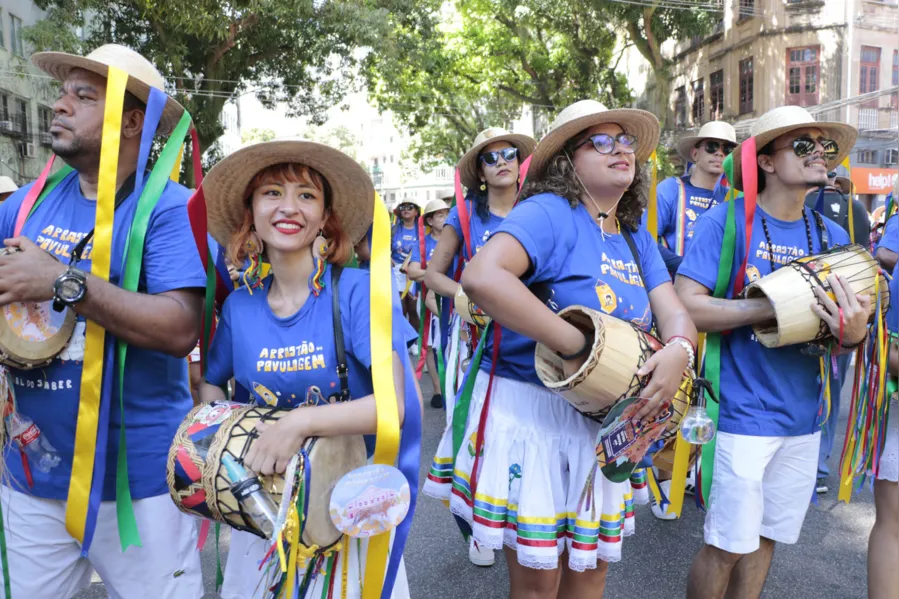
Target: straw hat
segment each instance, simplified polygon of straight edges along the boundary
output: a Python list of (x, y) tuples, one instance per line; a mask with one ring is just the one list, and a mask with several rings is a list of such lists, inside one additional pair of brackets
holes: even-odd
[[(847, 124), (835, 122), (824, 122), (816, 121), (808, 111), (802, 107), (789, 105), (772, 109), (758, 118), (751, 128), (751, 137), (756, 138), (756, 147), (758, 152), (769, 143), (778, 137), (793, 130), (811, 127), (821, 129), (825, 134), (836, 142), (839, 148), (839, 155), (827, 164), (827, 169), (833, 169), (847, 157), (854, 146), (858, 133), (857, 129)], [(743, 191), (742, 178), (742, 157), (741, 152), (744, 141), (732, 152), (734, 171), (734, 188)], [(756, 164), (751, 166), (756, 169)]]
[(834, 178), (835, 186), (844, 194), (849, 194), (852, 188), (850, 179), (844, 176), (838, 176)]
[(703, 125), (696, 136), (691, 136), (685, 137), (677, 142), (677, 152), (685, 161), (692, 162), (692, 149), (700, 142), (706, 139), (710, 139), (729, 142), (736, 144), (736, 134), (733, 126), (723, 121), (710, 121)]
[(474, 189), (479, 187), (481, 183), (478, 173), (478, 161), (481, 151), (487, 146), (493, 143), (505, 141), (516, 147), (519, 152), (519, 162), (523, 161), (532, 154), (537, 143), (532, 137), (526, 135), (512, 133), (502, 128), (492, 127), (480, 132), (476, 137), (471, 148), (460, 160), (457, 166), (460, 172), (461, 183), (468, 189)]
[[(64, 81), (72, 69), (79, 68), (107, 77), (109, 66), (114, 66), (126, 72), (129, 76), (125, 89), (145, 103), (148, 102), (151, 86), (164, 92), (164, 79), (157, 69), (144, 57), (127, 47), (116, 44), (107, 44), (96, 49), (84, 57), (62, 52), (40, 52), (32, 55), (31, 60), (39, 68), (60, 81)], [(163, 111), (158, 131), (159, 135), (168, 135), (175, 128), (185, 109), (170, 96)]]
[(18, 187), (15, 183), (10, 177), (6, 176), (0, 176), (0, 194), (11, 193), (17, 191)]
[(626, 108), (610, 110), (598, 101), (592, 100), (581, 100), (563, 109), (550, 126), (548, 133), (541, 139), (532, 157), (528, 172), (529, 176), (540, 176), (553, 157), (560, 152), (568, 141), (577, 134), (596, 125), (606, 123), (616, 123), (628, 133), (637, 136), (638, 145), (635, 155), (637, 162), (646, 162), (658, 145), (660, 136), (659, 120), (651, 113), (643, 110)]
[(426, 204), (422, 214), (424, 216), (442, 210), (448, 210), (449, 207), (444, 200), (439, 198), (431, 200)]
[(207, 207), (209, 232), (218, 243), (227, 246), (232, 235), (243, 221), (246, 208), (246, 193), (249, 183), (261, 170), (277, 164), (296, 163), (315, 169), (324, 177), (330, 188), (331, 209), (354, 245), (362, 239), (373, 221), (374, 189), (372, 181), (365, 169), (344, 153), (329, 146), (309, 141), (294, 139), (284, 139), (255, 144), (238, 150), (217, 163), (202, 181)]
[(448, 200), (450, 201), (455, 198), (455, 190), (452, 188), (445, 188), (439, 189), (435, 192), (435, 198), (446, 201)]

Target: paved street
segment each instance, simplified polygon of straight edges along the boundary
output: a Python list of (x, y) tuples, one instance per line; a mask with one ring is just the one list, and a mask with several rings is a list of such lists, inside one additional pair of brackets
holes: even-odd
[[(836, 504), (834, 490), (809, 510), (798, 545), (778, 548), (763, 598), (865, 599), (866, 595), (866, 545), (874, 514), (873, 497), (866, 489), (847, 506)], [(507, 597), (508, 589), (502, 555), (498, 555), (496, 565), (484, 570), (468, 563), (467, 549), (448, 510), (438, 501), (421, 497), (405, 553), (412, 597), (416, 599), (490, 599)], [(686, 575), (693, 556), (702, 543), (702, 515), (689, 504), (681, 521), (663, 522), (653, 518), (647, 505), (637, 507), (637, 535), (625, 539), (623, 561), (610, 567), (606, 598), (670, 599), (684, 596)], [(421, 480), (425, 477), (429, 461), (436, 449), (444, 424), (443, 412), (426, 407), (423, 440)], [(215, 562), (214, 542), (209, 542), (202, 555), (207, 592), (204, 599), (219, 598), (214, 588)], [(78, 599), (94, 599), (108, 596), (98, 578), (90, 589), (78, 595)], [(430, 385), (426, 375), (422, 382), (425, 396), (430, 398)], [(843, 401), (840, 430), (844, 430), (847, 402)], [(227, 534), (221, 551), (227, 553)], [(835, 447), (841, 447), (842, 437)]]

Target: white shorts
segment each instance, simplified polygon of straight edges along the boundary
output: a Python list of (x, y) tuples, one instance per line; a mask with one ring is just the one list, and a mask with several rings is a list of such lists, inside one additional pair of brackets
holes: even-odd
[(199, 599), (204, 593), (200, 556), (197, 547), (197, 520), (179, 511), (167, 494), (134, 501), (134, 511), (143, 547), (131, 547), (122, 554), (117, 525), (115, 502), (102, 502), (96, 529), (88, 558), (81, 558), (81, 546), (65, 529), (66, 501), (37, 498), (0, 485), (0, 491), (8, 549), (12, 596), (16, 598), (41, 599), (67, 599), (90, 585), (92, 573), (95, 569), (103, 581), (110, 599)]
[(718, 432), (713, 477), (710, 494), (710, 504), (705, 523), (705, 543), (732, 553), (747, 554), (758, 550), (760, 535), (779, 543), (796, 544), (813, 493), (816, 480), (820, 433), (794, 437), (768, 437), (741, 435)]
[(877, 474), (877, 479), (895, 482), (899, 482), (899, 402), (894, 397), (890, 404), (885, 442), (879, 465), (879, 470)]

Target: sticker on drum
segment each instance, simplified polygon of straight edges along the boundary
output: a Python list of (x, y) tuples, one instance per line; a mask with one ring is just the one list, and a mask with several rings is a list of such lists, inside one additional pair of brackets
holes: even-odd
[(367, 538), (392, 530), (402, 522), (409, 510), (411, 498), (409, 485), (404, 475), (397, 469), (391, 466), (375, 464), (355, 469), (342, 477), (332, 492), (330, 502), (330, 516), (336, 528), (349, 536), (359, 538)]
[(36, 342), (45, 342), (58, 332), (63, 326), (65, 319), (65, 312), (57, 312), (52, 309), (52, 302), (37, 303), (33, 302), (23, 303), (16, 302), (3, 306), (4, 315), (12, 332), (24, 340)]
[(665, 424), (671, 417), (673, 412), (669, 404), (648, 426), (632, 418), (648, 400), (634, 396), (618, 402), (607, 415), (597, 436), (596, 455), (598, 464), (604, 476), (613, 483), (625, 482), (638, 466), (655, 441), (665, 432)]
[(193, 422), (206, 426), (212, 426), (224, 422), (230, 415), (233, 410), (247, 405), (234, 402), (220, 401), (213, 401), (202, 408), (193, 416)]
[(19, 369), (31, 369), (46, 365), (63, 350), (69, 341), (75, 326), (75, 314), (68, 308), (60, 312), (54, 311), (52, 302), (46, 302), (16, 302), (3, 306), (0, 321), (0, 362)]

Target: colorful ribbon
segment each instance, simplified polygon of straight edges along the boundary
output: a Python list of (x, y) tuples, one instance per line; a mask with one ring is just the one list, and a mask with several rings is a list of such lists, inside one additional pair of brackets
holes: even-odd
[(658, 173), (658, 160), (657, 153), (654, 149), (650, 157), (651, 171), (651, 177), (647, 210), (647, 229), (654, 240), (658, 241), (659, 234), (658, 231), (658, 206), (657, 195)]

